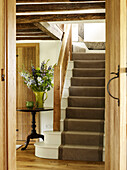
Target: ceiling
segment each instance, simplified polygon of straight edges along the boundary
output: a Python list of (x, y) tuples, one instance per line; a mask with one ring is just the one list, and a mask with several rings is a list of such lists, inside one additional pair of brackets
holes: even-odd
[(16, 39), (19, 40), (61, 40), (63, 36), (63, 24), (56, 24), (51, 22), (57, 22), (61, 23), (66, 21), (70, 21), (99, 20), (104, 20), (105, 18), (105, 1), (97, 0), (99, 1), (93, 0), (78, 0), (80, 1), (72, 0), (42, 0), (17, 0), (16, 3)]

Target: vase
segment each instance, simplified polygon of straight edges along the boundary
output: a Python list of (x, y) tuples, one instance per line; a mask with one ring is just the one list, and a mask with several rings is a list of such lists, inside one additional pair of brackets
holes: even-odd
[[(36, 108), (44, 108), (44, 102), (47, 98), (47, 93), (45, 92), (36, 92), (34, 91), (35, 96), (36, 100)], [(45, 94), (46, 96), (44, 99)]]

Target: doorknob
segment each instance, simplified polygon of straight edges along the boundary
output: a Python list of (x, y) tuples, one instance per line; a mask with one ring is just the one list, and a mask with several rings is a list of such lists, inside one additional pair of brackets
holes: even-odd
[(118, 72), (117, 73), (113, 72), (109, 73), (112, 74), (117, 75), (115, 77), (111, 78), (108, 82), (107, 87), (107, 91), (110, 96), (118, 101), (118, 106), (120, 106), (120, 102), (119, 98), (115, 97), (111, 94), (109, 90), (109, 86), (112, 80), (119, 78), (120, 68), (119, 64), (118, 67)]

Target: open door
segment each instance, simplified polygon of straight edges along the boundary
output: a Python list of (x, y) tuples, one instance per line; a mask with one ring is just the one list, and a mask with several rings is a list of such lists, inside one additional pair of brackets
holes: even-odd
[[(105, 102), (106, 114), (105, 122), (106, 128), (106, 141), (105, 152), (106, 150), (105, 159), (105, 170), (126, 170), (126, 0), (115, 0), (109, 1), (107, 0), (106, 5), (106, 40), (106, 104)], [(108, 88), (110, 95), (108, 94), (107, 89), (107, 85), (108, 83)], [(117, 77), (113, 79), (109, 82), (113, 77)], [(114, 72), (116, 73), (111, 73)], [(111, 98), (114, 97), (116, 98)]]

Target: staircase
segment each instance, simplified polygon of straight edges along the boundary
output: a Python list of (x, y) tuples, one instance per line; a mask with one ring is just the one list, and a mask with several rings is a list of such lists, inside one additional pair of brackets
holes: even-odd
[(68, 106), (66, 109), (66, 117), (64, 121), (64, 130), (62, 133), (61, 141), (61, 145), (59, 148), (59, 159), (64, 160), (69, 160), (92, 161), (103, 161), (103, 147), (104, 125), (105, 103), (105, 54), (97, 53), (99, 54), (89, 53), (73, 53), (73, 57), (74, 65), (73, 74), (71, 80), (71, 85), (69, 89)]

